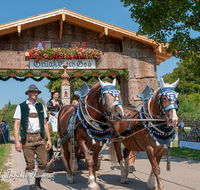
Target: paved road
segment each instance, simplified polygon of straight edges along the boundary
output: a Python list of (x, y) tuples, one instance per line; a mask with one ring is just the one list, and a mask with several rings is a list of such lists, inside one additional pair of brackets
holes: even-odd
[[(145, 152), (141, 152), (137, 157), (135, 165), (137, 171), (129, 175), (129, 184), (120, 184), (120, 173), (119, 166), (115, 167), (111, 167), (110, 162), (106, 161), (102, 161), (100, 169), (97, 173), (97, 181), (99, 185), (102, 190), (111, 190), (109, 189), (117, 190), (124, 189), (143, 190), (148, 189), (146, 184), (151, 168)], [(161, 177), (166, 190), (189, 190), (196, 190), (200, 189), (200, 162), (176, 157), (171, 157), (171, 171), (166, 171), (166, 156), (164, 156), (160, 163), (161, 171)], [(46, 177), (52, 175), (53, 179), (43, 179), (42, 187), (47, 190), (64, 190), (68, 189), (72, 190), (77, 189), (87, 189), (88, 173), (87, 167), (84, 161), (78, 163), (79, 167), (77, 175), (75, 177), (75, 184), (68, 184), (66, 180), (66, 175), (63, 169), (64, 167), (62, 161), (60, 161), (55, 163), (55, 169), (53, 174), (45, 173)], [(18, 173), (24, 170), (25, 166), (24, 158), (22, 153), (19, 153), (14, 150), (14, 144), (13, 147), (12, 158), (8, 164), (13, 168), (13, 173)], [(12, 189), (19, 190), (28, 190), (27, 180), (22, 178), (14, 178), (7, 180), (14, 185), (12, 185)], [(105, 150), (103, 153), (104, 158), (107, 156), (108, 150)]]

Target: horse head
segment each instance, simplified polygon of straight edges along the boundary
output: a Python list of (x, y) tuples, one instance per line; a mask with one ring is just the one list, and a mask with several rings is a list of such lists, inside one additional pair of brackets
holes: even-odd
[(179, 79), (175, 82), (173, 84), (165, 83), (164, 82), (162, 77), (160, 80), (160, 88), (155, 91), (153, 96), (150, 101), (150, 113), (153, 115), (159, 115), (159, 113), (160, 113), (164, 114), (167, 118), (170, 125), (172, 126), (176, 125), (178, 121), (177, 110), (179, 109), (177, 104), (178, 102), (177, 97), (178, 99), (178, 94), (179, 93), (175, 92), (175, 88), (177, 85), (179, 81)]
[[(112, 120), (121, 121), (124, 116), (124, 113), (121, 102), (119, 98), (120, 91), (116, 90), (116, 86), (115, 88), (116, 83), (116, 79), (114, 79), (112, 83), (106, 82), (104, 82), (99, 79), (99, 83), (95, 84), (91, 89), (89, 94), (88, 95), (88, 100), (91, 106), (92, 106), (97, 109), (103, 113), (107, 116), (107, 119)], [(89, 108), (88, 109), (92, 111), (93, 116), (98, 112), (93, 112), (95, 111)], [(96, 118), (98, 117), (96, 116), (95, 116)]]
[(99, 83), (101, 87), (101, 96), (102, 104), (106, 107), (107, 111), (108, 112), (110, 113), (113, 119), (117, 121), (121, 121), (123, 119), (124, 115), (124, 113), (120, 99), (119, 100), (120, 91), (116, 90), (116, 78), (114, 79), (112, 83), (100, 81), (102, 80), (98, 78), (99, 79)]

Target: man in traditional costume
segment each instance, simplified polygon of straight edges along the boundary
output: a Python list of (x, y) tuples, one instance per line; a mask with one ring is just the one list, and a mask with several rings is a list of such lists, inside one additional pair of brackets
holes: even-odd
[[(46, 168), (47, 164), (47, 152), (51, 147), (51, 140), (49, 131), (49, 127), (46, 119), (47, 115), (44, 107), (41, 103), (37, 101), (37, 97), (41, 92), (33, 83), (25, 93), (28, 97), (28, 99), (22, 103), (18, 105), (15, 111), (14, 117), (15, 121), (14, 123), (14, 127), (15, 147), (16, 151), (21, 152), (23, 149), (24, 156), (26, 163), (26, 170), (27, 178), (30, 190), (40, 190), (42, 189), (40, 184), (41, 178)], [(35, 159), (34, 161), (35, 153), (37, 156), (38, 164), (38, 168), (35, 173)], [(48, 140), (46, 146), (44, 137), (46, 133)], [(21, 142), (20, 144), (19, 137), (19, 132), (20, 130)]]

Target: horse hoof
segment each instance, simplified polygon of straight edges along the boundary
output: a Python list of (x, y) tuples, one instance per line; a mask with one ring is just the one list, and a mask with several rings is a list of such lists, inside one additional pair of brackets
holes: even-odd
[(129, 181), (127, 180), (121, 180), (121, 184), (129, 184)]
[(74, 179), (72, 180), (68, 180), (68, 183), (71, 184), (75, 183)]
[(71, 177), (67, 175), (67, 181), (70, 185), (71, 184), (75, 183), (73, 176), (71, 176)]
[(160, 190), (156, 187), (154, 188), (149, 188), (149, 190)]
[(98, 185), (95, 187), (88, 187), (88, 190), (101, 190), (99, 186)]
[(68, 181), (69, 184), (71, 184), (75, 183), (74, 179), (73, 181)]

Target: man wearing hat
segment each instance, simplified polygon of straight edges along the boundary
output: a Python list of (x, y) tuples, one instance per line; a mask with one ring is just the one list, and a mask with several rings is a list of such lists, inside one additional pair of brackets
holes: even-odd
[[(41, 178), (46, 168), (47, 164), (47, 152), (51, 147), (51, 141), (48, 124), (46, 119), (47, 115), (43, 105), (37, 101), (37, 96), (42, 92), (35, 86), (37, 85), (32, 84), (25, 93), (28, 97), (28, 99), (17, 106), (14, 116), (15, 121), (14, 122), (14, 127), (15, 147), (16, 151), (21, 152), (23, 149), (24, 156), (26, 163), (26, 172), (30, 190), (40, 190), (42, 189), (40, 184)], [(35, 153), (37, 156), (38, 164), (38, 168), (35, 173), (35, 159), (34, 161)], [(48, 140), (46, 146), (44, 137), (46, 133)], [(20, 130), (21, 142), (20, 144), (19, 137), (19, 132)]]

